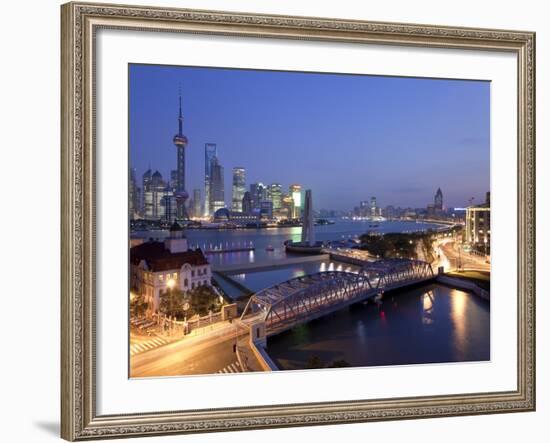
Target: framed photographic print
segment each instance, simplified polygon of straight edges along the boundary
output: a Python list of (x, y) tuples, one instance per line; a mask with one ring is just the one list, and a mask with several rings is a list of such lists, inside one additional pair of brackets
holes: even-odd
[(535, 410), (535, 197), (535, 35), (528, 32), (81, 3), (62, 5), (62, 437), (70, 440), (341, 423)]

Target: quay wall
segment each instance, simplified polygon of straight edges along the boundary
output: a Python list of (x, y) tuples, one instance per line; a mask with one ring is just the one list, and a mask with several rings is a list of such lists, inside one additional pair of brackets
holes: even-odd
[(436, 281), (456, 288), (465, 290), (474, 294), (484, 299), (485, 300), (490, 301), (490, 293), (483, 289), (473, 282), (468, 281), (464, 279), (460, 279), (447, 276), (443, 275), (439, 275), (436, 279)]

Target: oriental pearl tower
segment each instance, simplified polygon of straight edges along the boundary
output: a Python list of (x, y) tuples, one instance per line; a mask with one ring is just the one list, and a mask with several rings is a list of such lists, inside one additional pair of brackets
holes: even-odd
[(178, 133), (173, 137), (173, 142), (177, 149), (177, 170), (176, 187), (174, 195), (176, 200), (177, 210), (176, 216), (179, 220), (183, 219), (187, 221), (188, 217), (185, 204), (189, 196), (185, 188), (185, 149), (188, 143), (188, 139), (182, 132), (183, 121), (182, 110), (182, 101), (181, 94), (180, 92), (179, 99)]

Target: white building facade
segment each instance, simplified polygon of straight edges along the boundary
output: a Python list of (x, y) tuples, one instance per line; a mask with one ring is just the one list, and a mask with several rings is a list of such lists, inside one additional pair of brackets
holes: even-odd
[(171, 226), (170, 235), (164, 242), (156, 241), (145, 242), (130, 249), (131, 273), (131, 287), (134, 292), (145, 296), (145, 300), (148, 304), (148, 315), (158, 312), (160, 301), (160, 295), (172, 289), (178, 289), (185, 292), (190, 291), (200, 286), (211, 286), (212, 273), (210, 264), (200, 249), (192, 250), (188, 249), (187, 239), (183, 234), (183, 230), (176, 222)]

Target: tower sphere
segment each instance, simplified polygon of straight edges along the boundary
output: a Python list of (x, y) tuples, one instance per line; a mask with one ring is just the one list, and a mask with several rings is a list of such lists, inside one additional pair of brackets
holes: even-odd
[(174, 195), (177, 201), (178, 200), (187, 200), (189, 197), (189, 195), (187, 191), (183, 190), (177, 190)]
[(188, 144), (188, 140), (186, 136), (182, 134), (176, 134), (173, 139), (173, 143), (178, 147), (180, 146), (184, 147)]

